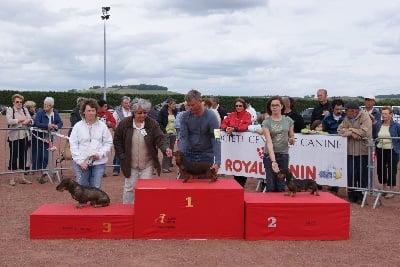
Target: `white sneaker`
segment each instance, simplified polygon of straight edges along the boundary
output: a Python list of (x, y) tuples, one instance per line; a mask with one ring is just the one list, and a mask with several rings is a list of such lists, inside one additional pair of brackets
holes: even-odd
[(391, 193), (387, 193), (384, 197), (387, 199), (393, 198), (395, 195), (396, 194)]
[(21, 184), (32, 184), (32, 182), (24, 178), (21, 178), (19, 182)]
[(14, 179), (10, 179), (9, 184), (9, 185), (14, 186), (16, 185), (16, 183)]

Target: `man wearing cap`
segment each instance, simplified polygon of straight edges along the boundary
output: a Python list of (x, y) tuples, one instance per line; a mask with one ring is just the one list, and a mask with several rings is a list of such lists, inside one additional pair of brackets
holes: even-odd
[[(342, 123), (339, 125), (338, 130), (339, 135), (347, 137), (347, 173), (348, 187), (366, 188), (368, 185), (368, 140), (365, 138), (372, 139), (372, 121), (369, 115), (366, 111), (360, 109), (358, 103), (354, 102), (349, 102), (345, 104), (346, 115)], [(353, 189), (348, 189), (348, 193), (349, 201), (351, 202), (362, 203), (363, 195), (361, 191), (356, 191)]]
[(378, 131), (378, 125), (380, 124), (381, 120), (381, 116), (380, 112), (376, 109), (374, 107), (375, 103), (376, 105), (375, 96), (371, 95), (369, 95), (364, 98), (365, 102), (365, 107), (364, 109), (368, 112), (373, 123), (373, 127), (372, 131), (374, 139), (377, 135)]

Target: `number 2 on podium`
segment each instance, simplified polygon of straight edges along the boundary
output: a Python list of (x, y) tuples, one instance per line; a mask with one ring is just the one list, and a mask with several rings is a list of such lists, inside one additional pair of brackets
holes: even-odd
[(187, 204), (186, 205), (187, 208), (191, 208), (195, 206), (192, 204), (192, 197), (186, 197)]
[(277, 226), (277, 221), (276, 217), (268, 217), (267, 219), (268, 223), (268, 225), (267, 223), (268, 228), (276, 228)]

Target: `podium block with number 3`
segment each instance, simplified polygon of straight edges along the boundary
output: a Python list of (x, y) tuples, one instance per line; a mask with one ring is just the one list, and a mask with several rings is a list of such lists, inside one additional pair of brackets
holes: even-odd
[(84, 206), (80, 209), (76, 209), (76, 204), (44, 204), (33, 212), (30, 216), (30, 238), (35, 239), (58, 239), (62, 238), (75, 239), (85, 238), (96, 239), (133, 239), (134, 211), (133, 205), (113, 204), (107, 207), (97, 208), (89, 206)]

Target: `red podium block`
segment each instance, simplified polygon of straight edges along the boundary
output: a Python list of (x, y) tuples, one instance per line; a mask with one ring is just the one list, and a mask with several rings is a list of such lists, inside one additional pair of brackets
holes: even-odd
[(181, 239), (243, 239), (244, 233), (244, 190), (237, 182), (232, 179), (221, 179), (213, 183), (208, 180), (196, 179), (192, 180), (187, 183), (183, 183), (182, 180), (162, 179), (154, 179), (146, 180), (139, 180), (135, 188), (135, 229), (134, 234), (135, 238), (150, 239), (166, 239), (170, 238)]
[(63, 238), (74, 239), (82, 238), (99, 239), (132, 239), (134, 226), (134, 205), (112, 204), (108, 207), (96, 208), (89, 206), (85, 206), (78, 210), (75, 204), (45, 204), (34, 211), (30, 216), (30, 239), (59, 239)]
[(320, 196), (316, 196), (312, 195), (308, 192), (298, 192), (295, 197), (286, 196), (282, 193), (245, 193), (245, 240), (345, 240), (349, 239), (350, 213), (350, 204), (346, 201), (327, 192), (320, 192)]

